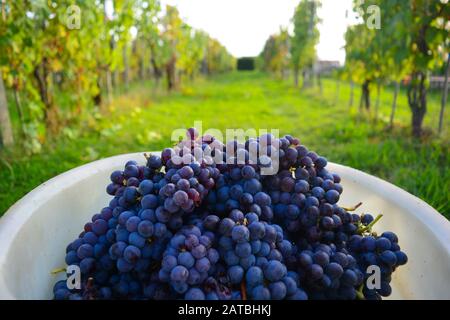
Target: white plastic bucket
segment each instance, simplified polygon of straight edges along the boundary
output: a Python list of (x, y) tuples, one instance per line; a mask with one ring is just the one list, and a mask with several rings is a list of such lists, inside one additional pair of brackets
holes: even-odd
[[(111, 197), (106, 194), (105, 189), (112, 171), (123, 167), (127, 160), (135, 160), (141, 163), (145, 161), (142, 153), (117, 156), (96, 161), (66, 172), (44, 183), (32, 191), (10, 208), (0, 220), (0, 299), (52, 299), (52, 287), (58, 277), (50, 273), (53, 269), (64, 266), (65, 247), (71, 240), (75, 239), (91, 216), (107, 205)], [(341, 205), (349, 206), (362, 201), (363, 205), (357, 212), (383, 213), (383, 217), (375, 227), (376, 231), (392, 230), (399, 236), (401, 248), (408, 254), (409, 260), (408, 264), (399, 268), (393, 275), (393, 293), (390, 298), (399, 299), (450, 299), (450, 222), (425, 202), (397, 187), (378, 178), (348, 167), (330, 163), (328, 168), (342, 177), (344, 192), (340, 201)]]

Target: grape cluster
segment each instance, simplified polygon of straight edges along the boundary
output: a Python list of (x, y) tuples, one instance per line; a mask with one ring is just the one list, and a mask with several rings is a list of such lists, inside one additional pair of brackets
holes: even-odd
[(215, 266), (219, 259), (219, 254), (217, 250), (212, 247), (215, 235), (211, 233), (206, 233), (202, 234), (201, 230), (195, 226), (184, 227), (176, 234), (171, 239), (164, 254), (159, 273), (159, 281), (169, 283), (172, 289), (179, 294), (185, 294), (186, 299), (192, 296), (198, 296), (199, 287), (215, 270)]
[[(65, 281), (58, 281), (54, 287), (54, 298), (59, 300), (100, 299), (177, 299), (196, 300), (287, 299), (294, 300), (317, 299), (380, 299), (391, 294), (390, 277), (397, 267), (407, 262), (407, 257), (398, 244), (397, 235), (386, 231), (379, 236), (371, 230), (381, 216), (351, 214), (352, 208), (339, 207), (338, 202), (343, 190), (340, 177), (326, 169), (327, 160), (306, 148), (298, 139), (288, 136), (277, 139), (269, 133), (243, 142), (232, 141), (225, 144), (210, 135), (200, 137), (196, 129), (192, 128), (187, 130), (187, 137), (172, 148), (164, 149), (160, 155), (146, 155), (146, 166), (133, 161), (127, 162), (123, 170), (114, 171), (106, 191), (112, 198), (109, 205), (93, 216), (76, 239), (66, 247), (66, 265), (78, 265), (81, 273), (81, 289), (69, 290)], [(369, 265), (380, 268), (381, 284), (380, 288), (370, 289), (366, 283), (370, 276)], [(262, 171), (270, 167), (279, 168), (274, 174), (267, 175)]]
[[(363, 293), (366, 299), (374, 300), (378, 300), (382, 297), (386, 297), (390, 295), (392, 291), (390, 284), (391, 280), (391, 276), (397, 267), (407, 263), (407, 255), (399, 248), (397, 236), (392, 232), (385, 232), (380, 235), (382, 236), (370, 235), (366, 236), (354, 235), (349, 239), (349, 250), (355, 258), (360, 270), (367, 270), (367, 267), (372, 266), (378, 266), (380, 269), (381, 278), (380, 289), (372, 289), (364, 288)], [(371, 275), (364, 272), (364, 281)]]
[(355, 299), (358, 293), (357, 290), (361, 285), (363, 281), (363, 273), (358, 269), (356, 260), (344, 249), (338, 250), (334, 244), (329, 245), (320, 243), (310, 246), (306, 249), (297, 252), (298, 263), (297, 268), (301, 280), (309, 294), (310, 298), (315, 299)]

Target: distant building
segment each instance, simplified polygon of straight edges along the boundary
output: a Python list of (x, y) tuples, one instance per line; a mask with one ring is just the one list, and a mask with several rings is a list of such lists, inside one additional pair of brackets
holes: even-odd
[[(443, 89), (444, 87), (445, 81), (445, 77), (443, 76), (435, 76), (431, 75), (429, 78), (429, 85), (430, 89)], [(402, 81), (403, 85), (409, 85), (411, 80), (411, 76), (409, 75), (407, 75)], [(450, 90), (450, 85), (449, 88), (446, 90)]]
[[(430, 79), (430, 88), (435, 89), (443, 89), (444, 87), (445, 81), (445, 77), (443, 76), (431, 76)], [(450, 88), (450, 87), (447, 89), (448, 91)]]
[(341, 67), (340, 63), (339, 61), (329, 60), (317, 60), (314, 66), (314, 71), (315, 73), (328, 74), (330, 73), (334, 70), (340, 67)]

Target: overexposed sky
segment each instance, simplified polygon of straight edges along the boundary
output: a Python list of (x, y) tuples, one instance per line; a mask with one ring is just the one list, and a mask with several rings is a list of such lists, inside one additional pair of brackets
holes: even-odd
[[(236, 57), (249, 56), (256, 56), (261, 52), (265, 42), (270, 35), (277, 32), (281, 26), (289, 26), (296, 6), (300, 0), (160, 0), (163, 5), (167, 4), (174, 5), (179, 9), (181, 17), (192, 26), (205, 31), (218, 40)], [(319, 59), (344, 61), (345, 54), (342, 48), (345, 44), (343, 38), (347, 25), (355, 20), (352, 14), (352, 0), (322, 0), (322, 8), (317, 12), (322, 21), (319, 27), (321, 35), (317, 48)], [(347, 9), (351, 18), (346, 19)]]

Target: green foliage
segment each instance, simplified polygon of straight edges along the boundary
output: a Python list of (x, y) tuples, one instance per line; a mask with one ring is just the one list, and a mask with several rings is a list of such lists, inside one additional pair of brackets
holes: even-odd
[(409, 52), (408, 56), (413, 72), (419, 70), (425, 72), (437, 65), (442, 66), (445, 61), (446, 53), (445, 48), (447, 48), (450, 41), (448, 37), (450, 30), (448, 22), (450, 15), (450, 6), (443, 1), (412, 0), (409, 8), (405, 6), (404, 1), (399, 7), (398, 15), (402, 15), (402, 10), (406, 10), (407, 14), (403, 13), (403, 21), (407, 23), (404, 27), (397, 31), (397, 40), (403, 37), (407, 39), (406, 46)]
[(286, 29), (281, 28), (279, 33), (270, 36), (266, 42), (264, 46), (263, 50), (261, 54), (261, 58), (263, 63), (263, 70), (271, 72), (278, 75), (282, 75), (284, 71), (288, 69), (289, 65), (289, 48), (290, 42), (289, 35)]
[(320, 5), (320, 2), (315, 0), (301, 0), (296, 9), (292, 21), (294, 25), (294, 33), (291, 40), (290, 52), (291, 54), (291, 62), (295, 71), (307, 67), (312, 66), (316, 58), (316, 54), (315, 47), (318, 43), (320, 34), (317, 26), (320, 21), (316, 13), (317, 9)]
[[(387, 78), (391, 80), (400, 80), (406, 75), (415, 71), (426, 72), (431, 69), (442, 66), (445, 61), (445, 50), (450, 41), (448, 37), (449, 30), (448, 19), (450, 12), (450, 7), (442, 1), (414, 0), (409, 1), (399, 0), (386, 1), (378, 0), (370, 0), (361, 6), (359, 0), (354, 3), (362, 10), (364, 23), (349, 27), (346, 33), (346, 63), (351, 78), (356, 82), (362, 78)], [(367, 27), (366, 22), (370, 14), (367, 8), (375, 4), (381, 9), (381, 29), (371, 29)]]
[[(207, 64), (209, 73), (228, 71), (234, 68), (234, 59), (218, 41), (210, 38), (208, 34), (194, 29), (182, 21), (176, 8), (168, 5), (163, 13), (158, 0), (112, 0), (83, 1), (63, 0), (58, 2), (46, 1), (3, 1), (0, 19), (0, 68), (7, 88), (20, 98), (21, 104), (18, 108), (23, 110), (17, 125), (23, 135), (22, 146), (30, 153), (39, 151), (42, 143), (55, 136), (68, 123), (79, 122), (97, 112), (103, 95), (111, 93), (113, 84), (117, 89), (123, 83), (127, 86), (134, 79), (144, 79), (150, 75), (150, 68), (155, 78), (159, 79), (167, 69), (166, 76), (178, 86), (183, 74), (192, 79), (200, 72), (202, 66)], [(79, 28), (70, 26), (69, 22), (75, 13), (79, 13)], [(113, 10), (107, 14), (106, 3), (113, 3)], [(79, 10), (75, 12), (71, 9), (74, 4)]]
[[(346, 33), (346, 61), (345, 74), (347, 78), (357, 83), (365, 83), (385, 81), (399, 81), (404, 79), (409, 83), (408, 100), (412, 115), (411, 120), (413, 135), (418, 136), (422, 135), (422, 123), (427, 110), (427, 97), (428, 75), (431, 70), (436, 70), (443, 66), (450, 41), (448, 37), (450, 30), (448, 19), (450, 15), (450, 6), (444, 1), (414, 0), (407, 1), (399, 0), (386, 1), (378, 0), (372, 0), (362, 4), (360, 0), (354, 0), (355, 10), (362, 14), (363, 23), (349, 27)], [(381, 11), (381, 29), (370, 29), (366, 22), (372, 13), (367, 9), (376, 4)]]
[(288, 34), (287, 29), (281, 28), (277, 34), (272, 35), (267, 39), (262, 52), (258, 58), (257, 62), (259, 69), (270, 72), (282, 78), (285, 78), (288, 70), (292, 68), (296, 76), (295, 81), (297, 86), (299, 70), (311, 70), (316, 59), (316, 52), (315, 47), (319, 40), (319, 35), (318, 24), (320, 20), (317, 15), (317, 10), (321, 5), (319, 1), (315, 0), (301, 0), (295, 10), (293, 17), (291, 21), (293, 25), (293, 35)]
[(207, 69), (207, 73), (212, 74), (217, 73), (221, 73), (233, 70), (236, 64), (236, 59), (228, 53), (226, 49), (218, 40), (209, 37), (208, 42), (206, 49), (206, 58), (205, 58)]
[(367, 45), (372, 42), (375, 32), (367, 28), (365, 24), (357, 24), (359, 25), (349, 26), (345, 34), (345, 38), (346, 46), (345, 44), (346, 55), (345, 68), (346, 78), (356, 83), (361, 84), (367, 79), (372, 78), (377, 71), (376, 69), (376, 65), (372, 60), (370, 55), (373, 50), (367, 50)]

